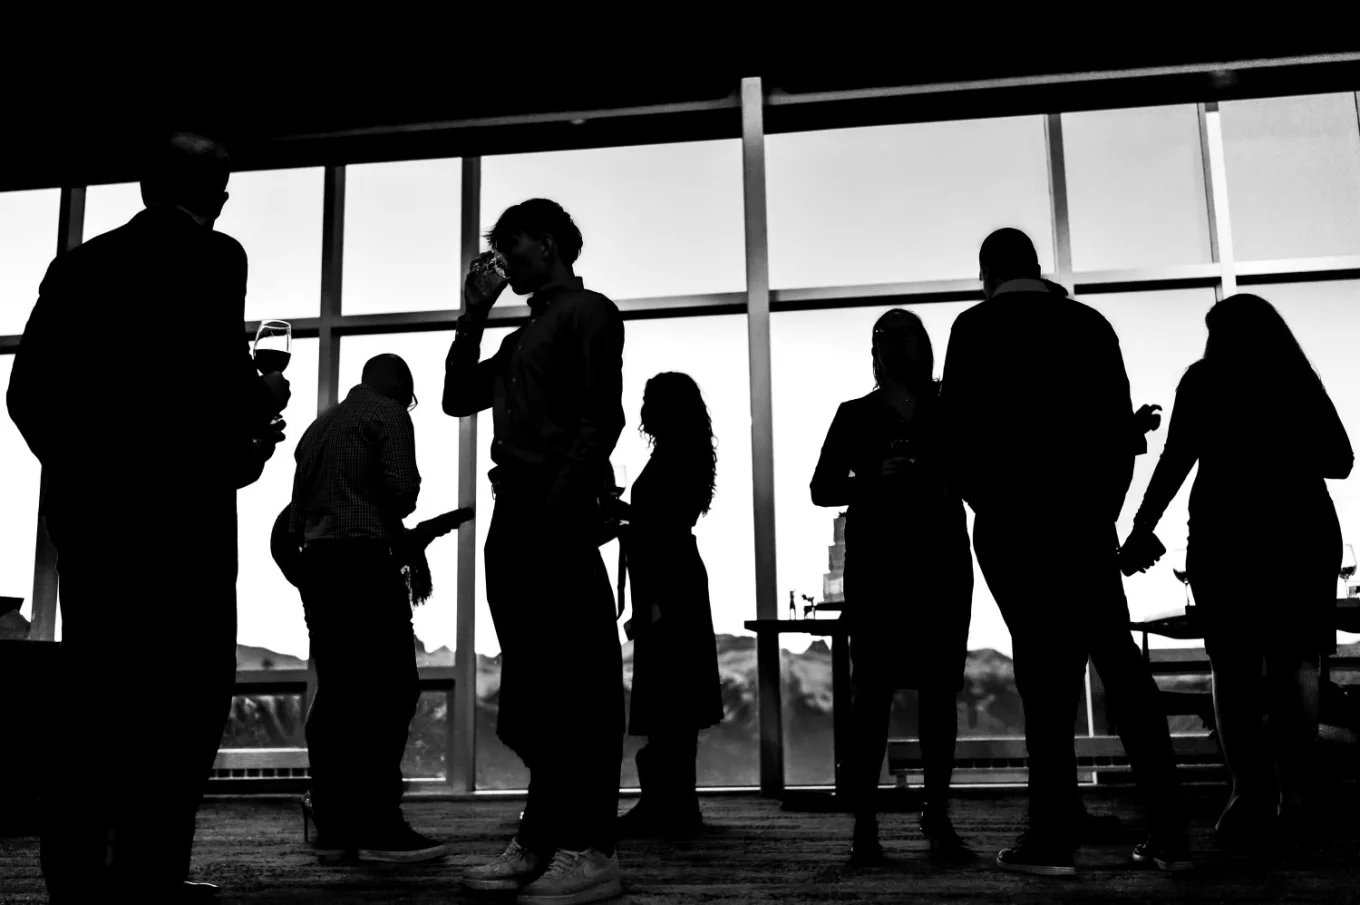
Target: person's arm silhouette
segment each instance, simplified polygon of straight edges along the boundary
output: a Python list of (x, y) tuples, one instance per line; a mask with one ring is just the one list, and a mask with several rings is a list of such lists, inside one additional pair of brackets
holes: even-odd
[(488, 314), (505, 287), (505, 283), (478, 263), (488, 257), (485, 253), (474, 262), (465, 278), (463, 294), (464, 312), (457, 321), (455, 339), (446, 358), (446, 368), (442, 399), (442, 409), (446, 415), (457, 417), (467, 416), (492, 408), (495, 377), (500, 368), (500, 351), (484, 361), (480, 361), (480, 345)]
[(939, 409), (939, 435), (937, 442), (948, 484), (976, 512), (986, 505), (985, 473), (980, 464), (979, 454), (992, 440), (984, 435), (982, 428), (985, 423), (980, 404), (981, 383), (985, 380), (985, 364), (979, 360), (969, 318), (967, 311), (955, 321), (951, 329), (940, 386)]
[(582, 515), (596, 505), (602, 490), (598, 477), (612, 472), (609, 460), (625, 422), (622, 401), (622, 359), (624, 344), (624, 327), (621, 315), (613, 304), (599, 295), (580, 300), (569, 313), (572, 320), (569, 334), (576, 338), (582, 386), (577, 404), (580, 418), (575, 427), (575, 436), (566, 456), (565, 464), (548, 494), (546, 502), (550, 509)]
[(67, 292), (66, 256), (59, 256), (49, 267), (39, 289), (39, 295), (25, 327), (19, 348), (14, 357), (7, 395), (7, 405), (10, 417), (36, 458), (45, 465), (52, 466), (54, 452), (66, 448), (62, 433), (74, 428), (74, 404), (68, 372), (61, 367), (61, 321)]
[(1153, 532), (1166, 508), (1177, 493), (1200, 455), (1200, 435), (1204, 387), (1202, 366), (1197, 364), (1188, 369), (1177, 389), (1171, 417), (1168, 426), (1166, 443), (1134, 520), (1133, 530), (1125, 546), (1134, 541), (1134, 535)]
[(849, 505), (853, 501), (856, 476), (852, 475), (853, 451), (850, 446), (853, 441), (853, 427), (851, 414), (846, 404), (841, 404), (838, 409), (826, 436), (810, 485), (812, 501), (814, 505), (822, 507), (841, 507)]

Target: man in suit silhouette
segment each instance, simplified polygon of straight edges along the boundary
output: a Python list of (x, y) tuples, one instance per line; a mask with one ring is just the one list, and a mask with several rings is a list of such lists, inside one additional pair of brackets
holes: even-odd
[[(58, 557), (63, 625), (63, 699), (73, 709), (49, 744), (40, 858), (53, 902), (176, 901), (211, 895), (216, 887), (187, 883), (197, 810), (229, 712), (235, 676), (237, 540), (236, 491), (257, 478), (282, 435), (282, 423), (269, 424), (290, 397), (283, 375), (257, 373), (244, 333), (247, 256), (239, 243), (212, 228), (228, 197), (229, 158), (220, 144), (183, 132), (157, 146), (140, 183), (146, 208), (125, 225), (56, 257), (47, 272), (15, 358), (7, 400), (11, 417), (44, 468), (43, 511)], [(140, 708), (155, 703), (171, 730), (149, 736)], [(153, 687), (144, 685), (149, 666), (162, 677)]]
[(1116, 522), (1129, 486), (1147, 412), (1134, 413), (1117, 336), (1100, 313), (1068, 297), (1064, 288), (1041, 278), (1037, 256), (1027, 235), (1007, 228), (990, 234), (979, 252), (985, 301), (960, 315), (952, 329), (943, 377), (942, 394), (955, 483), (975, 513), (974, 543), (978, 562), (1012, 635), (1017, 686), (1025, 709), (1030, 798), (1029, 831), (996, 859), (1003, 869), (1053, 876), (1072, 875), (1081, 808), (1076, 781), (1074, 728), (1088, 656), (1104, 680), (1108, 701), (1149, 810), (1151, 835), (1133, 851), (1135, 860), (1153, 862), (1166, 871), (1191, 868), (1167, 722), (1158, 705), (1157, 688), (1128, 629), (1129, 615), (1117, 563)]

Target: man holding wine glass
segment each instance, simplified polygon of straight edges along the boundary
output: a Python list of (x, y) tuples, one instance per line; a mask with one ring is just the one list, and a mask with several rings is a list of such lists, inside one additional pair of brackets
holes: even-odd
[[(453, 417), (493, 409), (492, 479), (496, 500), (485, 548), (487, 598), (503, 653), (497, 734), (530, 768), (530, 793), (517, 836), (499, 858), (465, 873), (466, 884), (478, 890), (519, 890), (519, 902), (589, 902), (620, 895), (619, 864), (614, 850), (623, 732), (622, 667), (613, 592), (597, 545), (607, 539), (605, 502), (614, 483), (609, 460), (624, 424), (622, 401), (623, 321), (610, 299), (586, 289), (573, 270), (583, 239), (571, 217), (554, 201), (532, 198), (505, 211), (487, 237), (491, 250), (474, 261), (464, 285), (464, 308), (447, 361), (442, 410)], [(490, 309), (507, 285), (517, 294), (529, 296), (529, 322), (509, 335), (490, 359), (480, 360), (480, 342)], [(565, 709), (554, 687), (570, 675), (576, 704)]]
[[(229, 711), (236, 668), (237, 490), (257, 479), (281, 431), (263, 428), (286, 406), (291, 390), (280, 372), (261, 377), (242, 337), (248, 258), (238, 242), (212, 228), (228, 198), (229, 158), (220, 144), (182, 132), (154, 147), (140, 185), (146, 208), (126, 224), (61, 255), (50, 265), (15, 359), (8, 394), (9, 414), (44, 467), (42, 514), (58, 555), (63, 626), (61, 695), (84, 705), (82, 719), (62, 721), (45, 760), (41, 864), (53, 902), (165, 901), (212, 895), (215, 886), (187, 883), (196, 813)], [(142, 769), (143, 728), (127, 716), (121, 693), (141, 680), (144, 664), (128, 650), (152, 650), (174, 680), (157, 687), (158, 703), (178, 724), (157, 742), (158, 772), (153, 784), (126, 782)], [(159, 363), (150, 381), (142, 376), (144, 345), (182, 337), (193, 344), (190, 352)], [(142, 330), (139, 348), (119, 339), (133, 311)], [(150, 435), (136, 426), (153, 407), (158, 430)], [(132, 599), (140, 618), (128, 619), (120, 600)], [(101, 755), (90, 760), (90, 739), (99, 739)]]

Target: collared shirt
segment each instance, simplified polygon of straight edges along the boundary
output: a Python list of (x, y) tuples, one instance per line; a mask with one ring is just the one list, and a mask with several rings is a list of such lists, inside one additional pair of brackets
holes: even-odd
[[(993, 297), (1004, 293), (1017, 292), (1052, 292), (1054, 287), (1061, 288), (1058, 284), (1035, 278), (1019, 278), (1010, 280), (1000, 285), (993, 293)], [(1066, 295), (1065, 290), (1062, 294)]]
[(298, 443), (289, 534), (302, 543), (319, 540), (376, 539), (391, 542), (402, 536), (401, 519), (415, 510), (420, 484), (416, 461), (413, 424), (403, 405), (382, 395), (362, 383), (351, 390), (345, 400), (319, 417), (309, 426)]
[(548, 505), (586, 501), (610, 481), (609, 459), (624, 425), (622, 382), (623, 321), (617, 306), (605, 296), (585, 289), (579, 277), (563, 283), (545, 287), (530, 299), (531, 321), (507, 336), (493, 357), (479, 362), (482, 324), (463, 318), (446, 362), (443, 408), (448, 415), (461, 416), (492, 408), (495, 433), (491, 456), (501, 474), (546, 476)]

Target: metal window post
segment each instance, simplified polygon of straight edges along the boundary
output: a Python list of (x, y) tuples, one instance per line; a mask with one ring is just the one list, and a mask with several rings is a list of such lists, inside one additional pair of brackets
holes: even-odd
[(1220, 268), (1220, 281), (1216, 288), (1216, 299), (1221, 300), (1236, 293), (1236, 274), (1230, 224), (1224, 150), (1220, 113), (1217, 102), (1210, 102), (1197, 105), (1208, 222), (1212, 259)]
[[(744, 199), (753, 484), (756, 602), (757, 619), (777, 619), (774, 480), (772, 434), (772, 397), (770, 347), (770, 303), (762, 84), (760, 78), (745, 78), (741, 84)], [(760, 769), (762, 794), (780, 795), (784, 782), (780, 649), (777, 634), (764, 632), (758, 636), (757, 659), (759, 679)]]
[[(455, 674), (454, 703), (449, 716), (452, 729), (451, 737), (449, 782), (455, 792), (470, 793), (476, 790), (476, 694), (477, 660), (475, 645), (477, 535), (475, 518), (458, 528), (457, 563)], [(460, 275), (465, 273), (480, 249), (481, 158), (470, 157), (462, 159)], [(475, 506), (477, 483), (477, 437), (478, 415), (459, 418), (458, 477), (458, 506), (463, 507)], [(490, 518), (490, 513), (479, 513), (477, 518)]]

